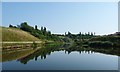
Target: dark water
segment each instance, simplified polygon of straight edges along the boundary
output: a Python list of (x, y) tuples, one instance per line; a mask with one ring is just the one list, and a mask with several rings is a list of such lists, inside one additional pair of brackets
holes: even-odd
[(78, 46), (64, 45), (60, 46), (52, 45), (46, 45), (39, 49), (26, 49), (21, 51), (21, 50), (12, 51), (7, 52), (3, 52), (2, 69), (5, 70), (118, 70), (118, 53), (112, 53), (117, 51), (111, 50), (114, 48), (106, 49), (101, 49), (85, 48), (81, 48)]

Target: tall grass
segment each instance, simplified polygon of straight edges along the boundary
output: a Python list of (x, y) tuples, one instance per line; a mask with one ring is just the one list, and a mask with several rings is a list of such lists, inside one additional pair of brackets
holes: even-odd
[(3, 27), (5, 28), (1, 27), (2, 29), (0, 29), (0, 32), (2, 30), (2, 41), (39, 41), (39, 39), (33, 36), (27, 32), (23, 31), (19, 29), (13, 28), (7, 28)]

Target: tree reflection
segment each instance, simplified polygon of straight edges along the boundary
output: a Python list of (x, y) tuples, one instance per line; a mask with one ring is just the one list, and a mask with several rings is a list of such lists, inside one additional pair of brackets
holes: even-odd
[(117, 49), (119, 48), (110, 48), (106, 50), (107, 49), (101, 48), (82, 48), (78, 46), (73, 46), (75, 45), (71, 46), (67, 45), (57, 46), (51, 45), (53, 46), (49, 45), (45, 45), (44, 47), (34, 52), (34, 53), (27, 56), (23, 58), (19, 59), (20, 62), (24, 64), (27, 64), (28, 61), (35, 58), (35, 60), (36, 62), (39, 56), (40, 56), (41, 59), (46, 59), (47, 57), (48, 54), (49, 56), (52, 52), (57, 51), (61, 51), (64, 47), (65, 54), (69, 54), (74, 51), (76, 51), (80, 53), (80, 54), (84, 53), (89, 54), (91, 54), (95, 52), (99, 52), (108, 54), (119, 55), (117, 52)]
[[(82, 53), (89, 54), (93, 54), (95, 52), (100, 52), (101, 53), (115, 55), (120, 56), (120, 52), (118, 52), (120, 49), (120, 48), (106, 48), (108, 49), (104, 48), (94, 48), (86, 47), (88, 48), (73, 45), (69, 44), (63, 45), (57, 45), (51, 44), (47, 44), (45, 45), (41, 48), (37, 50), (31, 51), (33, 52), (30, 51), (28, 55), (27, 55), (23, 55), (23, 56), (17, 59), (17, 61), (18, 61), (23, 64), (27, 64), (29, 61), (35, 59), (33, 60), (37, 61), (40, 59), (43, 60), (41, 59), (46, 59), (49, 54), (50, 56), (52, 52), (57, 51), (65, 51), (65, 54), (69, 54), (75, 51), (79, 52), (79, 54), (84, 54)], [(13, 56), (8, 56), (10, 54), (8, 54), (7, 53), (7, 57), (11, 57)], [(23, 52), (20, 54), (24, 54)], [(27, 53), (27, 51), (25, 51), (26, 53), (25, 54)], [(8, 60), (3, 59), (6, 61)], [(18, 53), (17, 55), (19, 55)], [(38, 58), (39, 56), (39, 59)]]

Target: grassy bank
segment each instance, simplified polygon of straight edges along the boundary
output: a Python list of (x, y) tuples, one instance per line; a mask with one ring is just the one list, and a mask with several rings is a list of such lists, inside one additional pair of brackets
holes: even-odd
[(1, 30), (3, 31), (1, 31), (0, 32), (2, 32), (2, 41), (39, 41), (41, 40), (33, 36), (27, 32), (24, 31), (16, 28), (10, 28), (0, 27), (1, 28), (3, 29), (0, 29)]

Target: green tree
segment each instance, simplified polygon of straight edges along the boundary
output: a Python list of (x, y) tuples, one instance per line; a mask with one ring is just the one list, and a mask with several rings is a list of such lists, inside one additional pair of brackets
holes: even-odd
[(51, 35), (51, 31), (48, 31), (48, 35)]
[(90, 36), (90, 32), (88, 32), (88, 36)]
[(95, 36), (95, 31), (94, 34)]
[(20, 25), (17, 25), (17, 28), (20, 28)]
[(72, 38), (72, 34), (68, 31), (68, 37), (71, 38)]
[(41, 27), (41, 31), (43, 31), (43, 27)]
[(93, 33), (91, 31), (91, 36), (93, 36)]
[(37, 25), (35, 25), (35, 30), (39, 30), (37, 28)]
[(71, 34), (68, 30), (68, 35), (72, 35)]
[(46, 27), (44, 27), (44, 31), (46, 32)]
[(32, 33), (34, 30), (34, 28), (28, 25), (27, 22), (23, 22), (22, 24), (21, 22), (20, 29), (21, 29), (28, 32)]
[(65, 31), (65, 37), (67, 35)]
[(10, 24), (9, 27), (13, 27), (14, 26)]
[(81, 32), (80, 31), (79, 36), (81, 36)]

